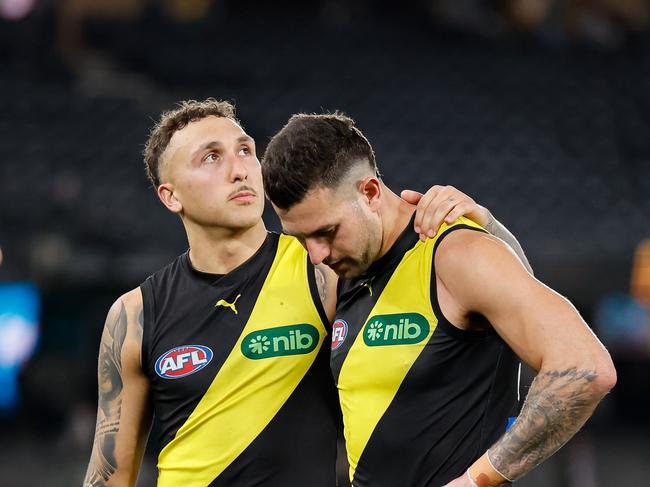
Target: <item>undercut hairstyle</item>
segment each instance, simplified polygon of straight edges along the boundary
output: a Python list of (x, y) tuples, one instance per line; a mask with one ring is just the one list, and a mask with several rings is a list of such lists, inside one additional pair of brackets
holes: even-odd
[(215, 116), (229, 119), (240, 125), (236, 117), (234, 105), (226, 101), (220, 101), (213, 98), (208, 98), (202, 101), (190, 100), (179, 102), (176, 109), (163, 112), (159, 120), (151, 130), (143, 152), (146, 173), (148, 178), (156, 189), (160, 184), (160, 158), (168, 146), (171, 139), (176, 132), (182, 129), (192, 122), (198, 121), (209, 116)]
[(298, 114), (291, 117), (288, 122), (271, 140), (265, 152), (262, 163), (263, 182), (267, 196), (274, 205), (281, 209), (286, 210), (301, 202), (308, 192), (316, 187), (336, 188), (352, 168), (360, 164), (365, 164), (379, 177), (373, 150), (368, 140), (356, 126), (353, 120), (339, 112), (332, 114)]

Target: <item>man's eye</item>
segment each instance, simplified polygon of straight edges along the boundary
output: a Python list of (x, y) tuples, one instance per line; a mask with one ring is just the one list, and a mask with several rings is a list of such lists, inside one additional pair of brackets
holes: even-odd
[(207, 154), (204, 159), (204, 162), (214, 162), (218, 160), (219, 156), (218, 154), (214, 152), (211, 152)]
[(239, 152), (239, 155), (247, 155), (251, 154), (251, 150), (247, 147), (242, 147)]

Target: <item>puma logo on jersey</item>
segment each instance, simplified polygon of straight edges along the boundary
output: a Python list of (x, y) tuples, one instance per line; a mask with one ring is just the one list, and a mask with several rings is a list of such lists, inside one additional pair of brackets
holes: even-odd
[(237, 315), (238, 313), (235, 304), (241, 295), (242, 294), (238, 294), (235, 299), (232, 303), (227, 302), (225, 299), (221, 299), (216, 303), (215, 307), (217, 307), (221, 306), (229, 308)]
[(371, 297), (373, 295), (372, 286), (372, 279), (370, 279), (366, 281), (360, 286), (367, 288)]

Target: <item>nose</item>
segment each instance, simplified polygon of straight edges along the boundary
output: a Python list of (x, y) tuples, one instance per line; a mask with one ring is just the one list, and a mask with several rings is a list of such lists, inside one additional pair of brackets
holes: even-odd
[(248, 171), (246, 166), (243, 160), (235, 155), (231, 157), (231, 182), (244, 181), (247, 179)]
[(317, 265), (323, 262), (330, 254), (330, 249), (329, 245), (325, 242), (314, 239), (305, 239), (305, 245), (307, 250), (312, 264)]

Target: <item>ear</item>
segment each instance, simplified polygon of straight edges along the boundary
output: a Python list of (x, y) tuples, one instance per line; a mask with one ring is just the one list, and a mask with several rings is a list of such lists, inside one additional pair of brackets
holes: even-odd
[(175, 194), (175, 189), (172, 183), (164, 183), (159, 185), (157, 189), (157, 194), (162, 203), (171, 211), (177, 214), (181, 212), (183, 208), (181, 202), (177, 198)]
[(360, 192), (363, 196), (363, 198), (367, 203), (370, 209), (374, 211), (378, 210), (381, 206), (382, 192), (381, 184), (378, 178), (374, 176), (364, 178), (360, 183), (358, 187)]

